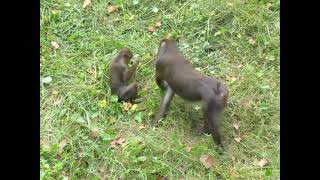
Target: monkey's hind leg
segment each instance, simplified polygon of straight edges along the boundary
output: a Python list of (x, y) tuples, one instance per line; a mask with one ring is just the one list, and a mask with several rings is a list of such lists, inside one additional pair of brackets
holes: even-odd
[(119, 101), (123, 101), (127, 102), (132, 101), (135, 99), (136, 99), (137, 95), (137, 91), (138, 87), (136, 83), (131, 83), (130, 85), (122, 87), (121, 89), (120, 87), (119, 100)]
[(219, 117), (221, 113), (222, 109), (221, 105), (217, 103), (214, 99), (212, 99), (207, 102), (207, 106), (203, 108), (205, 120), (205, 124), (207, 124), (207, 129), (209, 129), (215, 143), (220, 146), (224, 149), (224, 147), (222, 143), (221, 136), (219, 120)]

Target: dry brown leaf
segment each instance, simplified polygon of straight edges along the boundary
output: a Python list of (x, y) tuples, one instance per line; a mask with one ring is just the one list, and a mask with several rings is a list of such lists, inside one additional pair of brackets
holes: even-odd
[(128, 102), (124, 102), (123, 105), (124, 112), (125, 110), (126, 112), (129, 111), (132, 106), (132, 104)]
[(241, 137), (237, 137), (233, 139), (238, 143), (241, 143), (239, 142), (243, 139)]
[(238, 123), (234, 123), (233, 126), (236, 130), (238, 130), (240, 126), (241, 125), (237, 122)]
[(58, 43), (54, 41), (50, 43), (52, 44), (51, 45), (54, 49), (58, 49), (60, 47)]
[(257, 42), (253, 39), (251, 38), (250, 37), (249, 42), (251, 45), (255, 45), (256, 43)]
[(144, 129), (145, 129), (145, 125), (143, 124), (142, 123), (139, 127), (139, 130)]
[(91, 129), (90, 133), (90, 137), (94, 139), (96, 139), (98, 137), (99, 133), (99, 129), (98, 128), (95, 128)]
[(157, 21), (155, 24), (156, 27), (160, 27), (162, 25), (161, 22), (162, 21)]
[(89, 5), (91, 4), (91, 0), (84, 0), (83, 7), (84, 8), (85, 8)]
[(69, 142), (70, 141), (66, 138), (60, 142), (59, 144), (59, 148), (58, 151), (60, 155), (62, 153), (64, 148)]
[(231, 168), (229, 172), (230, 176), (233, 177), (238, 177), (238, 174), (236, 170), (234, 169), (236, 168)]
[(107, 12), (109, 13), (113, 13), (111, 12), (117, 11), (118, 7), (118, 6), (111, 5), (107, 7)]
[(186, 148), (186, 151), (189, 152), (192, 150), (192, 146), (188, 145)]
[(212, 156), (208, 155), (202, 155), (199, 160), (200, 160), (201, 163), (207, 168), (208, 168), (212, 167), (214, 163), (214, 158), (213, 160)]
[(124, 141), (125, 143), (125, 138), (121, 136), (119, 136), (119, 137), (112, 141), (111, 140), (111, 144), (110, 142), (112, 148), (116, 149), (118, 146), (119, 145), (121, 145)]
[(40, 145), (42, 145), (45, 150), (49, 150), (50, 146), (43, 140), (40, 139)]
[(261, 168), (265, 166), (268, 162), (266, 159), (262, 159), (256, 164), (261, 167)]
[(156, 29), (152, 26), (149, 26), (147, 30), (149, 31), (147, 32), (154, 32), (155, 30)]

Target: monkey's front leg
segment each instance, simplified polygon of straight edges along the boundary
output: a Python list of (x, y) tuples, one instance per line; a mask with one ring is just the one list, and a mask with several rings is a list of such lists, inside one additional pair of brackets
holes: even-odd
[(163, 118), (170, 105), (170, 103), (174, 95), (174, 91), (172, 90), (170, 86), (167, 86), (166, 93), (165, 95), (162, 99), (160, 105), (160, 109), (158, 113), (154, 119), (152, 121), (152, 125), (153, 125), (157, 124), (159, 120)]

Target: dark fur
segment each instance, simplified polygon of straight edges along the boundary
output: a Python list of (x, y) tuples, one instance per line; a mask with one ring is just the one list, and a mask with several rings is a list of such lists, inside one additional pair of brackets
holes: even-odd
[(156, 83), (162, 90), (166, 90), (166, 95), (162, 98), (159, 112), (153, 120), (153, 124), (156, 124), (164, 115), (170, 104), (172, 97), (176, 94), (186, 100), (194, 102), (199, 101), (204, 102), (202, 107), (205, 123), (204, 123), (206, 131), (211, 133), (214, 140), (217, 144), (222, 146), (220, 130), (219, 129), (219, 117), (227, 103), (228, 95), (227, 87), (223, 84), (212, 78), (207, 76), (196, 70), (192, 66), (179, 51), (175, 40), (169, 39), (165, 39), (160, 42), (160, 46), (156, 58)]
[(118, 97), (119, 101), (124, 101), (129, 102), (134, 101), (137, 97), (137, 88), (138, 88), (136, 83), (132, 83), (127, 86), (125, 83), (126, 82), (131, 79), (137, 68), (138, 64), (138, 62), (134, 63), (131, 68), (128, 68), (128, 64), (133, 56), (131, 52), (128, 48), (123, 48), (119, 53), (113, 60), (111, 63), (109, 73), (111, 90), (112, 94), (116, 94)]

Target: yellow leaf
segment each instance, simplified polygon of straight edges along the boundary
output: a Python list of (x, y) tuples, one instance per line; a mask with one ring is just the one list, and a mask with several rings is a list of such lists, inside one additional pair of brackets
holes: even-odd
[(91, 0), (84, 0), (83, 7), (84, 8), (85, 8), (89, 5), (91, 4)]
[(129, 111), (132, 106), (132, 104), (128, 102), (124, 102), (123, 105), (124, 112), (125, 110), (126, 112)]
[(155, 25), (156, 27), (160, 27), (162, 25), (161, 22), (162, 21), (157, 21)]
[(227, 75), (226, 80), (232, 82), (236, 81), (236, 78), (233, 76), (228, 76)]
[(101, 100), (99, 105), (100, 105), (101, 108), (106, 108), (107, 106), (107, 102), (104, 98), (104, 100)]
[(136, 109), (138, 105), (137, 104), (133, 104), (135, 105), (132, 105), (131, 109), (132, 111), (136, 110)]

